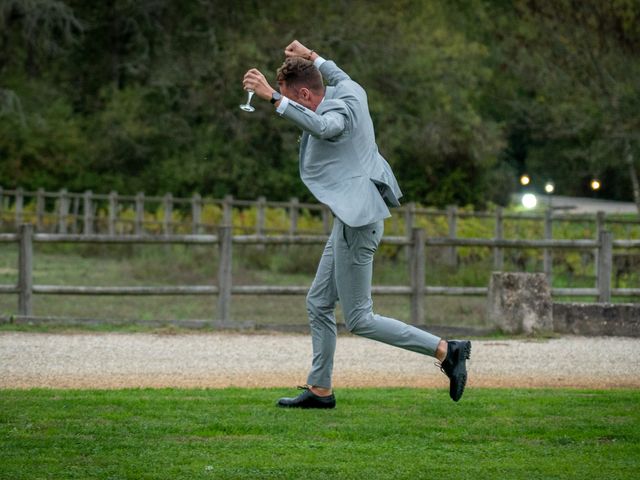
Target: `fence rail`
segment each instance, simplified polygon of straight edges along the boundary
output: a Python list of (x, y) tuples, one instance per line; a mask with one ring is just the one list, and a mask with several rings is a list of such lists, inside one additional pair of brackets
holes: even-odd
[[(300, 295), (307, 293), (307, 286), (232, 285), (232, 267), (233, 244), (278, 245), (323, 244), (327, 239), (327, 235), (282, 235), (278, 236), (256, 235), (233, 235), (231, 226), (220, 226), (216, 235), (94, 235), (35, 233), (33, 224), (22, 224), (18, 233), (0, 234), (0, 243), (19, 243), (18, 285), (0, 285), (0, 294), (18, 294), (18, 315), (33, 316), (33, 295), (198, 295), (217, 296), (216, 320), (223, 325), (229, 325), (231, 321), (231, 301), (233, 295)], [(218, 245), (219, 256), (217, 285), (175, 286), (99, 286), (35, 285), (33, 281), (33, 243), (167, 244)], [(407, 295), (411, 297), (411, 322), (417, 325), (424, 325), (424, 295), (487, 295), (487, 287), (425, 286), (426, 247), (477, 246), (491, 248), (535, 248), (550, 252), (555, 249), (597, 250), (597, 277), (595, 288), (552, 288), (553, 295), (596, 296), (600, 302), (609, 302), (612, 296), (640, 296), (640, 288), (630, 289), (614, 289), (611, 285), (613, 248), (640, 248), (640, 240), (614, 240), (611, 232), (601, 231), (598, 240), (535, 240), (426, 238), (424, 229), (414, 228), (410, 239), (403, 236), (384, 236), (381, 242), (409, 248), (410, 276), (410, 285), (388, 286), (374, 286), (371, 291), (378, 295)], [(495, 257), (494, 266), (499, 263)]]

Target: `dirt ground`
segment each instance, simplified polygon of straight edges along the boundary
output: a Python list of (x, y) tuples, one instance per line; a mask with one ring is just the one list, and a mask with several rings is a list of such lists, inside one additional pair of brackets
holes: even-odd
[[(305, 383), (311, 356), (310, 337), (299, 334), (273, 334), (203, 333), (167, 335), (154, 334), (92, 333), (65, 334), (6, 332), (0, 334), (0, 388), (94, 388), (98, 389), (160, 387), (206, 388), (239, 387), (292, 387)], [(547, 340), (474, 340), (469, 369), (469, 387), (525, 387), (640, 388), (640, 339), (609, 337), (567, 337)], [(335, 358), (334, 383), (335, 388), (358, 387), (404, 387), (447, 388), (447, 379), (434, 364), (435, 359), (350, 335), (340, 335)]]

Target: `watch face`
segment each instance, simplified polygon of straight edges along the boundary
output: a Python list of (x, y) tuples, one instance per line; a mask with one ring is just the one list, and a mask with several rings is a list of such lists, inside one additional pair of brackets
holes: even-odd
[(279, 92), (275, 92), (272, 94), (271, 103), (275, 103), (280, 100), (281, 100), (282, 96)]

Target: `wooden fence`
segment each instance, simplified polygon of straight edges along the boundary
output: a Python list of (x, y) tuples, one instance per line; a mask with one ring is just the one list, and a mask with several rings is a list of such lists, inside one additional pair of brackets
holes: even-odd
[[(98, 194), (88, 191), (73, 194), (65, 189), (57, 192), (29, 191), (20, 188), (12, 190), (0, 188), (0, 231), (15, 231), (25, 222), (33, 223), (39, 233), (72, 233), (117, 235), (122, 234), (142, 235), (155, 232), (165, 235), (177, 233), (217, 233), (217, 228), (223, 225), (232, 225), (233, 210), (254, 207), (257, 211), (254, 225), (242, 229), (244, 233), (253, 233), (260, 235), (270, 233), (287, 233), (291, 235), (314, 233), (329, 234), (331, 227), (331, 212), (326, 206), (315, 203), (301, 203), (295, 197), (286, 202), (267, 201), (264, 196), (254, 200), (239, 200), (229, 195), (221, 199), (204, 198), (198, 193), (189, 198), (174, 197), (170, 192), (161, 197), (139, 193), (134, 196), (121, 195), (116, 192)], [(408, 203), (394, 210), (393, 232), (403, 232), (409, 240), (419, 217), (437, 217), (446, 218), (448, 229), (448, 238), (457, 239), (458, 220), (466, 218), (494, 219), (496, 240), (504, 237), (504, 220), (531, 221), (544, 222), (545, 239), (552, 239), (552, 222), (590, 222), (594, 224), (595, 241), (607, 225), (621, 224), (631, 228), (640, 228), (640, 219), (615, 218), (600, 212), (594, 215), (569, 215), (549, 210), (544, 215), (525, 213), (505, 213), (500, 207), (493, 212), (466, 212), (453, 205), (444, 210), (420, 207), (413, 203)], [(281, 208), (288, 212), (288, 225), (286, 229), (266, 227), (265, 212), (269, 208)], [(306, 231), (299, 228), (299, 213), (303, 208), (322, 218), (322, 231)], [(217, 222), (202, 222), (202, 210), (209, 205), (215, 205), (223, 211)], [(162, 208), (163, 216), (161, 220), (145, 220), (145, 212), (153, 206)], [(187, 221), (174, 221), (173, 211), (179, 211), (191, 218)], [(122, 218), (121, 213), (126, 205), (134, 210), (134, 218)], [(455, 263), (456, 255), (455, 247), (450, 247), (446, 257), (451, 264)], [(26, 205), (36, 206), (27, 211)]]
[[(0, 187), (0, 228), (8, 229), (17, 228), (27, 220), (34, 224), (39, 232), (60, 233), (81, 233), (85, 234), (104, 233), (111, 235), (124, 234), (141, 235), (158, 231), (167, 236), (179, 230), (195, 234), (215, 232), (217, 227), (232, 223), (233, 208), (256, 208), (258, 212), (254, 228), (256, 234), (275, 233), (303, 234), (297, 227), (300, 209), (306, 209), (322, 216), (324, 233), (329, 233), (331, 226), (331, 212), (326, 206), (312, 203), (301, 203), (294, 197), (287, 202), (267, 201), (265, 197), (259, 197), (256, 201), (235, 199), (231, 194), (221, 199), (203, 198), (198, 193), (189, 198), (174, 197), (170, 192), (162, 197), (148, 196), (141, 192), (134, 196), (124, 195), (113, 192), (107, 195), (88, 191), (81, 193), (71, 193), (64, 189), (58, 192), (46, 192), (42, 188), (33, 193), (22, 189), (8, 190)], [(267, 208), (283, 208), (289, 212), (289, 229), (268, 229), (265, 225), (265, 212)], [(202, 221), (202, 209), (208, 205), (215, 205), (223, 211), (219, 222), (207, 223)], [(162, 207), (163, 213), (162, 221), (145, 219), (145, 212), (151, 206)], [(177, 222), (172, 219), (174, 210), (189, 211), (191, 218), (189, 222)], [(134, 207), (135, 216), (132, 220), (120, 217), (124, 206)], [(26, 212), (26, 204), (35, 204), (35, 210)], [(6, 212), (12, 210), (12, 219), (8, 221)], [(99, 210), (106, 212), (105, 219), (98, 215)]]
[[(217, 234), (161, 235), (57, 234), (35, 233), (33, 224), (22, 224), (17, 233), (0, 233), (0, 243), (19, 243), (19, 269), (17, 285), (0, 285), (0, 293), (18, 295), (18, 315), (29, 317), (33, 315), (32, 298), (34, 294), (53, 295), (208, 295), (217, 297), (215, 318), (220, 325), (231, 325), (231, 303), (233, 295), (279, 295), (306, 294), (308, 286), (298, 286), (232, 285), (232, 266), (233, 244), (276, 245), (324, 244), (327, 239), (327, 235), (233, 235), (232, 227), (227, 225), (218, 228)], [(40, 243), (167, 244), (217, 245), (219, 253), (217, 285), (193, 286), (138, 287), (122, 286), (103, 287), (85, 286), (33, 285), (33, 242)], [(411, 322), (417, 325), (424, 325), (424, 295), (487, 295), (487, 287), (465, 287), (425, 286), (426, 247), (446, 247), (479, 246), (491, 248), (497, 253), (506, 248), (523, 248), (544, 249), (550, 259), (552, 249), (597, 250), (597, 280), (594, 288), (554, 288), (551, 293), (562, 296), (597, 296), (599, 302), (609, 302), (612, 296), (640, 296), (640, 288), (626, 289), (613, 289), (611, 284), (612, 254), (614, 248), (640, 248), (640, 240), (613, 240), (613, 235), (607, 231), (601, 231), (598, 240), (526, 240), (461, 238), (427, 238), (423, 229), (413, 228), (410, 239), (404, 236), (388, 236), (383, 238), (382, 242), (406, 247), (409, 251), (410, 273), (410, 285), (390, 286), (373, 286), (373, 293), (379, 295), (407, 295), (411, 297)], [(501, 264), (500, 255), (496, 254), (494, 258), (494, 266)], [(549, 276), (551, 263), (545, 262), (545, 267)]]

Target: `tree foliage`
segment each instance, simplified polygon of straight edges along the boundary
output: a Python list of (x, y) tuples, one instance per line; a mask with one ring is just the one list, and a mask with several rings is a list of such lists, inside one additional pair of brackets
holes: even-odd
[(287, 43), (296, 38), (337, 63), (366, 88), (380, 148), (396, 172), (407, 199), (437, 205), (453, 203), (481, 206), (488, 201), (505, 203), (515, 187), (516, 174), (526, 169), (537, 178), (553, 177), (562, 194), (582, 193), (584, 181), (573, 174), (577, 165), (588, 165), (583, 175), (600, 175), (612, 198), (632, 198), (622, 151), (634, 166), (639, 153), (639, 8), (635, 0), (528, 2), (451, 1), (431, 0), (305, 2), (220, 0), (188, 2), (173, 0), (107, 0), (99, 3), (76, 0), (6, 0), (0, 4), (0, 183), (4, 186), (87, 189), (106, 191), (189, 194), (195, 191), (215, 196), (311, 198), (298, 178), (297, 154), (299, 130), (274, 114), (271, 105), (257, 101), (257, 111), (249, 116), (236, 108), (244, 99), (240, 78), (249, 67), (258, 67), (273, 81)]
[[(544, 181), (546, 176), (554, 178), (561, 190), (573, 190), (577, 193), (587, 193), (588, 180), (593, 177), (606, 178), (604, 194), (616, 198), (630, 198), (632, 177), (637, 176), (637, 167), (628, 164), (628, 155), (640, 149), (640, 3), (634, 0), (560, 0), (552, 2), (534, 0), (514, 2), (515, 6), (490, 8), (494, 31), (512, 30), (497, 45), (497, 55), (509, 74), (513, 76), (522, 93), (512, 90), (509, 94), (507, 112), (511, 112), (510, 126), (514, 148), (525, 154), (526, 166), (530, 173)], [(640, 198), (636, 198), (640, 210)]]

